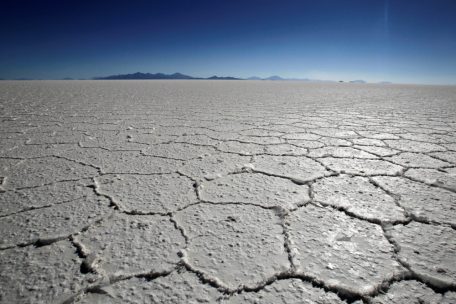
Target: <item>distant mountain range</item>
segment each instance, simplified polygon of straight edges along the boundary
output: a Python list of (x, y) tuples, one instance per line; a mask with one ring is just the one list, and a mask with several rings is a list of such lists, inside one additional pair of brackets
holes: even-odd
[(187, 75), (180, 73), (169, 74), (159, 73), (151, 74), (153, 73), (144, 73), (138, 72), (131, 74), (124, 74), (114, 75), (103, 77), (96, 77), (92, 79), (99, 80), (134, 80), (132, 79), (139, 80), (159, 79), (172, 80), (187, 80), (192, 79), (199, 80), (197, 79), (219, 80), (243, 80), (240, 78), (225, 76), (216, 76), (216, 75), (206, 78), (200, 78)]
[(93, 79), (100, 80), (118, 80), (139, 79), (194, 79), (194, 77), (193, 77), (179, 73), (170, 74), (158, 73), (153, 74), (151, 73), (146, 73), (136, 72), (138, 73), (128, 74), (124, 74), (114, 75), (103, 77), (96, 77)]
[(284, 80), (290, 80), (313, 81), (308, 79), (291, 79), (283, 78), (279, 76), (275, 75), (269, 77), (263, 78), (258, 77), (254, 76), (247, 78), (243, 78), (227, 76), (219, 76), (215, 75), (210, 77), (205, 78), (201, 77), (195, 77), (187, 75), (180, 73), (169, 74), (159, 73), (151, 74), (153, 73), (145, 73), (138, 72), (130, 74), (109, 75), (111, 76), (96, 77), (92, 79), (99, 80), (113, 80), (146, 79), (192, 79), (199, 80), (197, 79), (218, 80), (271, 80), (275, 81)]
[[(245, 79), (233, 77), (228, 76), (222, 77), (221, 77), (214, 75), (214, 76), (207, 78), (198, 78), (201, 79), (218, 80), (243, 80)], [(195, 79), (199, 79), (197, 78), (192, 78)]]
[[(256, 80), (279, 81), (295, 81), (318, 82), (338, 82), (336, 81), (301, 78), (284, 78), (280, 76), (276, 75), (271, 76), (263, 78), (256, 76), (252, 76), (247, 78), (243, 78), (228, 76), (219, 76), (215, 75), (207, 78), (201, 77), (195, 77), (180, 73), (167, 74), (163, 73), (149, 73), (135, 72), (137, 73), (126, 74), (122, 74), (99, 77), (95, 77), (91, 79), (98, 80), (157, 80), (161, 79), (166, 80)], [(346, 82), (348, 83), (363, 84), (368, 82), (362, 80), (342, 81), (341, 79), (340, 83)], [(28, 78), (17, 78), (13, 80), (33, 80)], [(391, 82), (382, 81), (384, 82), (378, 82), (381, 84), (391, 84)], [(73, 78), (67, 77), (66, 78), (62, 78), (62, 80), (73, 80)], [(5, 79), (0, 79), (1, 80), (7, 80)]]
[(262, 79), (265, 80), (285, 80), (285, 79), (279, 76), (275, 75), (273, 76), (272, 76)]

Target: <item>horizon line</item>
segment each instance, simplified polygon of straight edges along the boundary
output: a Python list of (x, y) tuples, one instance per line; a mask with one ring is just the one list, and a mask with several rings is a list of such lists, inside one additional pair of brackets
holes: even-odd
[[(6, 78), (0, 77), (0, 81), (61, 81), (106, 80), (228, 80), (232, 81), (236, 80), (249, 81), (267, 81), (265, 80), (274, 81), (291, 81), (314, 82), (348, 83), (367, 84), (385, 84), (408, 85), (418, 85), (441, 86), (456, 86), (456, 83), (440, 83), (418, 82), (398, 82), (386, 80), (373, 81), (365, 80), (362, 77), (349, 80), (345, 79), (323, 79), (304, 77), (284, 77), (280, 76), (280, 73), (274, 74), (270, 74), (270, 76), (262, 77), (254, 75), (248, 77), (228, 76), (218, 76), (218, 74), (211, 74), (212, 76), (207, 77), (197, 76), (193, 76), (179, 72), (169, 73), (158, 72), (154, 73), (148, 72), (140, 72), (138, 71), (130, 73), (114, 74), (106, 76), (82, 77), (41, 78), (20, 77), (12, 78)], [(136, 74), (149, 75), (161, 75), (170, 77), (176, 75), (184, 76), (186, 78), (120, 78), (131, 75), (138, 75)]]

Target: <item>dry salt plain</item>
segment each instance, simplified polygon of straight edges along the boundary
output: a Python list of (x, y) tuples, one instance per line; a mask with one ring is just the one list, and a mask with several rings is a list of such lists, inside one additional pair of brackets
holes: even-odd
[(336, 84), (316, 84), (258, 81), (58, 81), (14, 82), (2, 81), (0, 90), (0, 303), (320, 303), (456, 303), (456, 87)]

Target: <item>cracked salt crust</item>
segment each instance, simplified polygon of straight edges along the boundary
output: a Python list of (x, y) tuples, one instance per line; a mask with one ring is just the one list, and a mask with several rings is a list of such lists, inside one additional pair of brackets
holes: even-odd
[(371, 159), (342, 158), (341, 158), (328, 157), (324, 158), (320, 158), (320, 160), (323, 164), (331, 169), (340, 173), (345, 173), (363, 175), (367, 176), (370, 175), (396, 175), (400, 173), (403, 169), (403, 167), (399, 166), (383, 160)]
[[(233, 290), (247, 286), (253, 287), (274, 276), (287, 270), (290, 265), (284, 245), (283, 228), (279, 218), (274, 210), (259, 209), (254, 206), (232, 204), (224, 205), (216, 205), (200, 204), (186, 209), (177, 213), (176, 220), (183, 228), (189, 239), (189, 246), (185, 249), (184, 258), (191, 268), (202, 273), (209, 280), (215, 281), (228, 289)], [(272, 264), (266, 261), (274, 261)]]
[(0, 205), (3, 207), (0, 211), (0, 217), (33, 209), (37, 209), (68, 202), (88, 196), (93, 192), (89, 187), (91, 184), (90, 180), (83, 180), (58, 182), (38, 187), (27, 188), (16, 190), (11, 190), (6, 192), (0, 196)]
[(433, 187), (422, 183), (398, 177), (379, 176), (372, 179), (382, 188), (398, 196), (398, 204), (411, 216), (418, 221), (441, 223), (448, 224), (456, 228), (456, 193), (443, 189), (437, 187)]
[(1, 219), (0, 224), (1, 235), (0, 244), (0, 248), (6, 248), (18, 245), (29, 245), (37, 242), (45, 244), (57, 240), (65, 238), (84, 229), (100, 219), (110, 214), (112, 211), (108, 206), (108, 202), (104, 199), (91, 196), (74, 200), (69, 202), (55, 205), (44, 208), (30, 210), (8, 216)]
[(400, 165), (405, 167), (414, 168), (438, 168), (451, 166), (451, 164), (421, 153), (413, 153), (405, 152), (400, 154), (392, 156), (388, 158), (384, 158), (392, 162)]
[(346, 302), (341, 300), (337, 295), (331, 292), (325, 292), (323, 289), (314, 287), (309, 282), (304, 282), (298, 279), (289, 279), (277, 281), (257, 292), (248, 292), (237, 294), (222, 302), (227, 304), (258, 303), (275, 303), (279, 304), (294, 303), (301, 303), (305, 304), (322, 303), (341, 304)]
[(414, 303), (424, 303), (435, 304), (442, 303), (442, 296), (431, 289), (422, 283), (414, 280), (410, 281), (406, 281), (396, 282), (391, 285), (387, 292), (377, 295), (373, 300), (373, 304), (391, 304)]
[(312, 186), (314, 201), (325, 205), (329, 205), (346, 210), (351, 213), (357, 216), (371, 221), (386, 222), (399, 222), (407, 220), (403, 209), (396, 205), (394, 198), (371, 183), (367, 177), (353, 177), (346, 175), (339, 175), (341, 176), (329, 177), (316, 181)]
[(76, 254), (74, 249), (68, 241), (63, 240), (47, 246), (31, 249), (26, 247), (22, 248), (14, 248), (0, 251), (0, 262), (2, 271), (0, 271), (0, 303), (25, 303), (29, 304), (42, 303), (59, 303), (71, 297), (74, 293), (83, 288), (89, 286), (99, 280), (99, 276), (94, 274), (81, 274), (80, 269), (81, 260)]
[(421, 182), (430, 185), (434, 185), (456, 192), (456, 167), (451, 168), (447, 168), (438, 170), (434, 169), (422, 169), (420, 168), (407, 170), (404, 175), (412, 180)]
[(111, 304), (162, 303), (180, 304), (183, 303), (215, 303), (224, 295), (215, 288), (202, 284), (196, 275), (185, 271), (175, 272), (168, 275), (159, 277), (151, 281), (144, 278), (133, 278), (126, 280), (101, 288), (102, 292), (92, 293), (88, 292), (75, 301), (76, 304), (113, 303)]
[(454, 237), (456, 128), (453, 87), (352, 85), (270, 82), (192, 81), (40, 82), (0, 82), (0, 267), (0, 303), (194, 303), (322, 302), (329, 303), (410, 303), (418, 301), (445, 304), (456, 303)]
[(291, 209), (310, 201), (308, 185), (298, 185), (287, 179), (283, 178), (265, 175), (258, 173), (240, 173), (230, 175), (202, 183), (199, 190), (201, 199), (205, 201), (223, 204), (223, 203), (238, 202), (267, 207), (279, 207)]
[(298, 273), (308, 276), (330, 287), (339, 289), (343, 292), (364, 295), (375, 292), (381, 285), (383, 281), (399, 276), (403, 272), (403, 268), (394, 258), (394, 248), (385, 237), (380, 226), (350, 217), (343, 213), (329, 208), (323, 208), (309, 205), (292, 213), (287, 219), (287, 224), (289, 231), (291, 247)]
[(158, 144), (150, 146), (142, 151), (144, 155), (149, 155), (159, 157), (163, 157), (167, 158), (184, 160), (184, 161), (213, 154), (217, 151), (213, 148), (206, 146), (199, 146), (190, 144), (180, 143), (168, 143), (166, 144)]
[(88, 166), (85, 166), (78, 163), (55, 157), (44, 157), (46, 158), (26, 159), (6, 168), (0, 168), (0, 175), (4, 175), (8, 177), (3, 188), (8, 189), (16, 189), (41, 186), (52, 183), (68, 180), (77, 180), (94, 176), (98, 174), (96, 170)]
[(178, 231), (168, 217), (153, 215), (140, 216), (134, 215), (117, 214), (97, 224), (92, 226), (86, 231), (74, 238), (84, 249), (84, 253), (94, 261), (90, 266), (111, 278), (115, 278), (144, 273), (156, 273), (172, 270), (179, 260), (178, 253), (185, 241), (179, 230)]
[(134, 214), (165, 213), (172, 212), (198, 202), (194, 187), (194, 183), (189, 178), (175, 174), (147, 175), (123, 174), (109, 174), (95, 178), (98, 193), (109, 197), (121, 211)]
[(252, 163), (253, 167), (253, 171), (266, 173), (267, 174), (288, 178), (296, 183), (301, 184), (305, 183), (330, 174), (321, 164), (310, 158), (305, 157), (283, 156), (278, 156), (260, 155), (254, 157)]
[(455, 230), (448, 227), (430, 225), (413, 222), (407, 225), (398, 225), (391, 229), (391, 236), (396, 241), (399, 246), (399, 259), (405, 264), (423, 281), (428, 282), (434, 286), (441, 288), (452, 287), (456, 287), (456, 264), (454, 261), (456, 254), (456, 234)]

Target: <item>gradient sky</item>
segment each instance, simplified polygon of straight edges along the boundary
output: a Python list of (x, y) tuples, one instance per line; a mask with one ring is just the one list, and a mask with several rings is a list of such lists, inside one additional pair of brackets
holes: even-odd
[(316, 0), (200, 1), (196, 0), (182, 1), (85, 1), (38, 1), (6, 0), (0, 8), (0, 78), (88, 78), (113, 74), (138, 72), (177, 72), (204, 77), (215, 75), (246, 77), (254, 75), (263, 77), (277, 74), (286, 77), (343, 80), (363, 79), (369, 81), (388, 81), (410, 83), (456, 84), (456, 0), (450, 0)]

